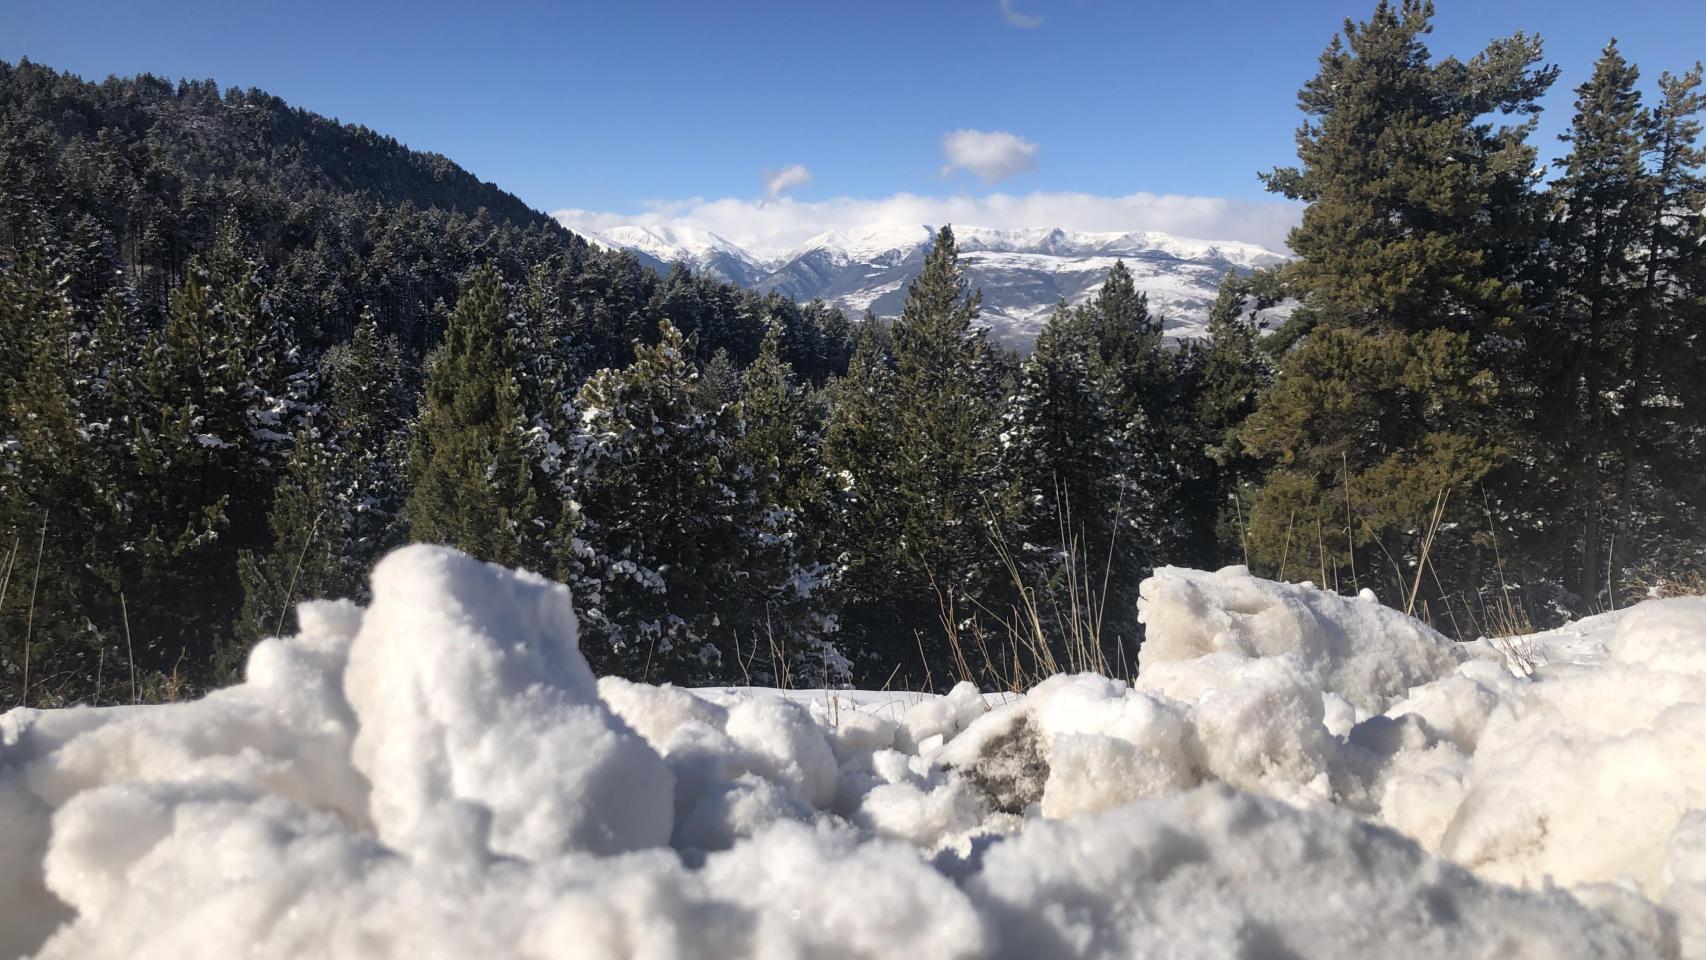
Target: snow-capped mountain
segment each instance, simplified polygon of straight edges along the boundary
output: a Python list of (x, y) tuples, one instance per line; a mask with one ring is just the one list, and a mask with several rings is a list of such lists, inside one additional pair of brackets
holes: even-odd
[(627, 249), (657, 265), (667, 265), (680, 262), (697, 272), (708, 273), (743, 286), (752, 286), (769, 274), (765, 265), (735, 243), (709, 231), (688, 227), (636, 226), (619, 226), (599, 232), (576, 230), (591, 242), (609, 248)]
[[(1202, 336), (1219, 282), (1228, 270), (1243, 272), (1284, 262), (1284, 255), (1246, 242), (1190, 240), (1156, 232), (1085, 232), (1048, 228), (1009, 230), (956, 226), (955, 232), (970, 283), (983, 290), (983, 319), (1001, 341), (1027, 348), (1058, 302), (1079, 303), (1096, 293), (1116, 261), (1124, 260), (1173, 337)], [(692, 228), (626, 226), (597, 231), (577, 230), (595, 244), (628, 250), (657, 268), (677, 263), (756, 290), (779, 292), (800, 300), (823, 299), (860, 314), (868, 309), (885, 318), (900, 314), (909, 282), (917, 275), (936, 232), (932, 225), (883, 225), (821, 234), (788, 251), (768, 251), (743, 246), (711, 232)]]

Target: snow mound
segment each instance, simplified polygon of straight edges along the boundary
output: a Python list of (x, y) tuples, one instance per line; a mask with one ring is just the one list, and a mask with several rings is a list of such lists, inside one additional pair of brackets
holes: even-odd
[(602, 705), (591, 670), (578, 650), (578, 625), (567, 588), (531, 574), (509, 572), (439, 548), (417, 547), (398, 551), (379, 564), (372, 577), (374, 599), (351, 646), (343, 687), (358, 724), (350, 760), (372, 786), (369, 806), (379, 839), (398, 850), (422, 850), (448, 843), (460, 849), (441, 851), (450, 857), (497, 853), (543, 860), (577, 848), (607, 854), (666, 843), (672, 826), (673, 775), (651, 749)]
[[(1496, 879), (1520, 884), (1619, 882), (1632, 884), (1654, 898), (1666, 897), (1677, 878), (1706, 875), (1706, 860), (1682, 863), (1702, 852), (1694, 840), (1698, 812), (1706, 810), (1706, 597), (1651, 601), (1601, 621), (1596, 632), (1607, 653), (1603, 663), (1544, 662), (1532, 682), (1517, 684), (1483, 671), (1444, 691), (1421, 690), (1403, 709), (1431, 729), (1478, 728), (1468, 751), (1448, 739), (1436, 747), (1435, 769), (1395, 775), (1385, 787), (1387, 819), (1427, 840), (1445, 855)], [(1425, 828), (1397, 809), (1412, 779), (1433, 780), (1433, 789), (1462, 795), (1435, 841), (1439, 817)], [(1544, 655), (1548, 637), (1531, 641)]]
[(1143, 586), (1141, 612), (1151, 632), (1135, 684), (1091, 675), (1054, 677), (1021, 697), (988, 697), (965, 683), (943, 697), (838, 691), (687, 690), (590, 675), (566, 588), (434, 547), (407, 547), (375, 570), (372, 604), (304, 604), (298, 634), (257, 645), (241, 684), (192, 703), (0, 714), (0, 958), (587, 957), (1393, 957), (1706, 957), (1706, 599), (1659, 601), (1523, 641), (1525, 670), (1514, 672), (1493, 644), (1450, 645), (1426, 627), (1371, 601), (1256, 579), (1237, 567), (1214, 574), (1165, 568)]
[[(1649, 956), (1650, 946), (1556, 890), (1533, 895), (1480, 882), (1467, 871), (1428, 856), (1397, 834), (1366, 824), (1343, 812), (1311, 813), (1221, 788), (1206, 789), (1062, 823), (1038, 826), (991, 848), (969, 890), (991, 915), (1006, 955), (1036, 957), (1415, 957), (1506, 956), (1600, 958)], [(1347, 884), (1347, 863), (1358, 864), (1358, 880)]]
[(1429, 627), (1375, 601), (1371, 594), (1350, 599), (1303, 584), (1283, 584), (1256, 578), (1240, 565), (1211, 573), (1164, 566), (1140, 586), (1140, 619), (1148, 628), (1140, 656), (1140, 676), (1154, 665), (1194, 660), (1212, 653), (1228, 652), (1251, 658), (1293, 654), (1321, 680), (1322, 688), (1365, 710), (1379, 713), (1417, 684), (1438, 678), (1456, 666), (1459, 658), (1452, 643)]

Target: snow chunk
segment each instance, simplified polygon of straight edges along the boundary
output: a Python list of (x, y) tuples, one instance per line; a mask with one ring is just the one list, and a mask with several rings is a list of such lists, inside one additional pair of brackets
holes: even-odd
[[(1460, 775), (1462, 796), (1437, 847), (1442, 853), (1492, 878), (1520, 884), (1629, 882), (1654, 899), (1666, 895), (1667, 852), (1694, 812), (1706, 806), (1706, 597), (1645, 602), (1614, 617), (1598, 617), (1592, 633), (1608, 652), (1604, 662), (1581, 664), (1546, 655), (1532, 682), (1515, 681), (1487, 716)], [(1427, 707), (1433, 691), (1425, 687), (1413, 698), (1437, 726), (1440, 709)], [(1538, 635), (1531, 640), (1544, 654), (1551, 637)], [(1560, 639), (1575, 647), (1581, 638), (1566, 629)]]
[(742, 703), (729, 712), (727, 734), (749, 754), (752, 769), (777, 783), (787, 787), (803, 800), (817, 808), (827, 808), (834, 799), (838, 774), (836, 759), (823, 733), (804, 708), (790, 702), (775, 700)]
[(673, 775), (642, 739), (605, 709), (578, 645), (578, 627), (567, 588), (526, 572), (513, 573), (443, 548), (420, 546), (401, 549), (382, 561), (372, 574), (373, 598), (351, 652), (344, 689), (361, 726), (353, 744), (352, 762), (373, 784), (371, 810), (379, 839), (396, 848), (430, 855), (441, 842), (484, 849), (488, 829), (491, 851), (540, 860), (574, 848), (608, 853), (666, 844), (673, 826)]
[(1412, 687), (1448, 674), (1463, 656), (1450, 641), (1425, 625), (1397, 611), (1363, 598), (1347, 598), (1305, 585), (1280, 583), (1253, 577), (1244, 566), (1232, 566), (1213, 573), (1163, 566), (1140, 585), (1139, 617), (1148, 631), (1140, 653), (1140, 675), (1155, 664), (1190, 660), (1223, 650), (1252, 658), (1295, 654), (1306, 669), (1318, 675), (1323, 688), (1370, 712), (1382, 712)]
[[(213, 693), (197, 702), (144, 707), (75, 708), (55, 711), (15, 710), (0, 718), (0, 957), (27, 954), (71, 915), (65, 901), (48, 889), (43, 863), (50, 850), (54, 812), (87, 792), (139, 784), (186, 784), (211, 780), (234, 784), (299, 805), (326, 811), (359, 828), (369, 827), (367, 782), (348, 762), (355, 722), (339, 684), (349, 645), (360, 622), (360, 610), (347, 602), (303, 604), (297, 611), (304, 632), (296, 637), (263, 641), (250, 655), (247, 683)], [(108, 827), (122, 834), (130, 829), (125, 821), (112, 821)]]
[(1654, 947), (1558, 892), (1520, 892), (1480, 882), (1466, 871), (1430, 857), (1399, 836), (1337, 811), (1309, 812), (1216, 787), (1065, 822), (1038, 824), (986, 851), (982, 870), (968, 885), (973, 898), (993, 915), (1005, 955), (1016, 957), (1427, 957), (1499, 955), (1511, 950), (1527, 956), (1597, 958), (1650, 956)]
[(598, 693), (613, 712), (642, 736), (658, 751), (663, 752), (675, 732), (687, 723), (701, 723), (721, 730), (727, 722), (727, 710), (687, 690), (668, 684), (657, 686), (635, 683), (619, 677), (610, 676), (598, 679)]

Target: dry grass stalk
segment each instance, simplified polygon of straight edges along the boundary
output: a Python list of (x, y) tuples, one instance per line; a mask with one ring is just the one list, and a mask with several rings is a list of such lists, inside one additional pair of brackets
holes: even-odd
[(40, 575), (45, 544), (45, 537), (48, 527), (48, 517), (44, 514), (43, 522), (38, 541), (38, 548), (27, 616), (23, 650), (22, 679), (22, 687), (20, 693), (20, 706), (27, 706), (31, 685), (30, 677), (31, 669), (31, 649), (33, 638), (33, 624), (39, 588)]
[(1429, 557), (1449, 500), (1450, 488), (1446, 486), (1437, 496), (1429, 524), (1424, 534), (1415, 576), (1412, 584), (1405, 611), (1406, 615), (1413, 614), (1423, 575), (1429, 564)]

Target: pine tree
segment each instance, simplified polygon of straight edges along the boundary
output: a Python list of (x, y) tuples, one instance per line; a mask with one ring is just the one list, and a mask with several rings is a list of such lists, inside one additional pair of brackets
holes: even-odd
[(756, 590), (755, 605), (764, 608), (766, 640), (778, 639), (777, 649), (794, 651), (785, 664), (773, 664), (772, 678), (783, 665), (793, 683), (830, 686), (844, 679), (850, 665), (832, 645), (839, 624), (833, 613), (833, 569), (828, 557), (829, 535), (844, 504), (822, 460), (825, 410), (810, 388), (796, 382), (793, 367), (782, 358), (783, 327), (773, 324), (762, 343), (759, 354), (740, 377), (741, 428), (734, 449), (763, 513), (755, 553), (759, 562), (749, 578), (749, 590)]
[(709, 360), (705, 363), (700, 377), (699, 394), (707, 407), (715, 408), (738, 401), (741, 394), (741, 373), (726, 349), (719, 348), (713, 352)]
[(1092, 371), (1091, 351), (1095, 343), (1073, 312), (1061, 303), (1039, 335), (1034, 352), (1021, 367), (1019, 388), (1008, 402), (1000, 438), (1007, 472), (1020, 499), (1014, 562), (1042, 622), (1055, 667), (1107, 670), (1120, 663), (1134, 663), (1137, 641), (1136, 590), (1144, 565), (1155, 561), (1144, 551), (1143, 529), (1154, 516), (1134, 517), (1133, 506), (1141, 500), (1126, 471), (1134, 462), (1109, 402)]
[(894, 409), (888, 398), (893, 390), (894, 368), (893, 344), (888, 327), (873, 314), (867, 314), (858, 325), (854, 349), (844, 375), (832, 381), (828, 388), (830, 406), (825, 438), (825, 462), (844, 479), (852, 479), (855, 470), (876, 469), (891, 453), (879, 446), (882, 437), (892, 434), (894, 426), (887, 422)]
[[(873, 369), (859, 375), (886, 380), (886, 400), (844, 388), (837, 396), (874, 414), (873, 422), (837, 438), (831, 465), (851, 478), (857, 542), (847, 545), (857, 569), (848, 581), (850, 616), (862, 633), (861, 646), (891, 667), (906, 654), (909, 640), (918, 641), (933, 675), (952, 676), (951, 635), (998, 583), (990, 535), (1010, 519), (1011, 501), (999, 487), (998, 408), (1000, 389), (997, 364), (982, 330), (975, 327), (982, 295), (968, 291), (951, 228), (941, 229), (891, 331), (893, 374)], [(845, 428), (852, 411), (838, 411), (834, 419)], [(854, 365), (876, 359), (855, 353)], [(873, 403), (887, 405), (887, 412), (869, 410)]]
[(332, 434), (331, 492), (343, 540), (337, 551), (342, 565), (336, 579), (338, 595), (367, 600), (368, 573), (386, 552), (405, 541), (404, 502), (409, 474), (410, 418), (407, 411), (412, 398), (406, 384), (397, 339), (381, 335), (376, 318), (368, 313), (358, 324), (350, 341), (331, 350), (323, 362), (330, 385), (328, 421)]
[(165, 326), (150, 338), (127, 401), (137, 484), (130, 497), (129, 522), (138, 530), (133, 567), (125, 581), (154, 595), (195, 594), (197, 604), (157, 605), (129, 611), (141, 659), (157, 670), (173, 669), (182, 659), (200, 673), (216, 649), (228, 644), (239, 619), (243, 593), (238, 574), (238, 555), (267, 545), (269, 496), (292, 434), (311, 403), (312, 381), (289, 334), (289, 320), (275, 309), (276, 296), (259, 265), (233, 229), (226, 229), (204, 267), (194, 261), (172, 298)]
[(1558, 208), (1553, 237), (1557, 269), (1552, 288), (1557, 291), (1543, 343), (1557, 367), (1541, 415), (1551, 428), (1544, 431), (1543, 447), (1567, 472), (1570, 497), (1553, 508), (1575, 532), (1575, 575), (1570, 584), (1579, 598), (1594, 598), (1606, 587), (1600, 568), (1610, 527), (1602, 513), (1610, 496), (1620, 418), (1605, 398), (1625, 386), (1642, 295), (1636, 245), (1644, 237), (1652, 185), (1642, 162), (1651, 121), (1636, 88), (1638, 73), (1612, 43), (1606, 47), (1591, 78), (1579, 87), (1571, 129), (1559, 137), (1572, 148), (1559, 162), (1561, 174), (1550, 187)]
[(915, 572), (937, 582), (939, 592), (972, 596), (988, 557), (986, 522), (1002, 519), (1003, 505), (990, 502), (996, 476), (997, 420), (989, 415), (999, 394), (991, 352), (983, 330), (974, 326), (980, 310), (981, 292), (969, 292), (951, 228), (943, 227), (908, 293), (908, 299), (892, 330), (896, 372), (892, 394), (896, 412), (894, 495), (903, 501), (901, 536)]
[(544, 560), (533, 463), (529, 463), (528, 423), (517, 375), (519, 362), (513, 336), (517, 321), (505, 283), (495, 265), (488, 263), (469, 272), (455, 307), (448, 317), (444, 337), (429, 366), (411, 460), (410, 489), (405, 508), (411, 536), (418, 541), (449, 544), (481, 559), (514, 566), (533, 566)]
[(12, 261), (0, 275), (0, 356), (15, 359), (0, 369), (0, 406), (8, 403), (13, 395), (25, 386), (20, 382), (29, 370), (25, 358), (33, 359), (40, 342), (53, 342), (56, 332), (67, 336), (70, 323), (70, 301), (65, 287), (69, 278), (53, 246), (46, 235), (46, 226), (30, 216), (18, 217)]
[[(1259, 345), (1257, 328), (1244, 311), (1252, 296), (1251, 282), (1230, 271), (1223, 279), (1208, 318), (1208, 344), (1201, 359), (1201, 384), (1193, 410), (1211, 468), (1203, 479), (1211, 491), (1205, 498), (1217, 506), (1214, 564), (1248, 562), (1243, 516), (1247, 485), (1259, 479), (1262, 464), (1246, 449), (1241, 434), (1245, 422), (1257, 408), (1259, 397), (1273, 379), (1272, 361)], [(1260, 309), (1265, 299), (1256, 294), (1254, 307)]]
[(891, 459), (896, 453), (889, 439), (897, 432), (892, 396), (895, 373), (890, 331), (883, 322), (868, 312), (858, 325), (854, 349), (845, 374), (826, 385), (829, 408), (824, 432), (823, 461), (837, 504), (828, 527), (836, 608), (843, 611), (843, 634), (850, 654), (856, 658), (856, 677), (867, 679), (894, 666), (901, 654), (891, 636), (900, 619), (893, 617), (893, 599), (905, 592), (896, 571), (904, 568), (894, 549), (901, 502), (890, 495)]
[(1663, 574), (1706, 570), (1706, 555), (1697, 538), (1706, 516), (1706, 485), (1697, 466), (1706, 451), (1706, 404), (1695, 385), (1706, 356), (1706, 252), (1706, 147), (1699, 143), (1706, 97), (1701, 94), (1702, 72), (1699, 63), (1681, 75), (1660, 75), (1661, 100), (1653, 110), (1647, 145), (1648, 203), (1640, 241), (1641, 304), (1632, 339), (1625, 414), (1617, 438), (1621, 463), (1616, 489), (1617, 513), (1607, 581), (1619, 583), (1626, 557), (1636, 557)]
[(749, 652), (760, 639), (768, 610), (772, 584), (789, 572), (765, 543), (765, 511), (752, 482), (752, 471), (739, 461), (740, 404), (709, 408), (697, 394), (700, 383), (691, 341), (665, 320), (657, 345), (637, 345), (634, 362), (623, 370), (601, 369), (582, 387), (576, 403), (583, 412), (571, 447), (576, 465), (574, 495), (582, 520), (574, 543), (581, 570), (575, 586), (583, 628), (583, 648), (598, 670), (651, 681), (702, 682), (729, 674), (743, 645)]
[(1494, 42), (1472, 60), (1432, 63), (1422, 37), (1431, 31), (1432, 0), (1381, 1), (1367, 23), (1347, 22), (1320, 58), (1320, 72), (1299, 91), (1299, 103), (1310, 118), (1296, 134), (1301, 168), (1280, 168), (1263, 176), (1270, 190), (1307, 203), (1302, 223), (1287, 240), (1298, 257), (1287, 278), (1309, 300), (1305, 323), (1319, 319), (1355, 328), (1482, 330), (1505, 318), (1520, 300), (1501, 268), (1530, 254), (1509, 241), (1536, 212), (1531, 196), (1535, 151), (1525, 142), (1533, 121), (1496, 127), (1482, 118), (1494, 113), (1520, 117), (1538, 113), (1537, 100), (1557, 77), (1556, 67), (1534, 68), (1540, 57), (1540, 40), (1520, 33)]
[(1075, 322), (1084, 332), (1094, 372), (1113, 407), (1114, 418), (1123, 424), (1140, 415), (1157, 422), (1170, 397), (1170, 359), (1162, 349), (1162, 325), (1159, 318), (1151, 315), (1146, 296), (1136, 289), (1134, 277), (1122, 261), (1117, 260), (1097, 294), (1079, 308)]
[(319, 434), (310, 427), (297, 432), (274, 496), (268, 519), (272, 535), (270, 550), (244, 550), (237, 556), (237, 569), (244, 588), (244, 601), (234, 635), (214, 653), (215, 679), (222, 684), (240, 679), (243, 664), (253, 644), (264, 637), (288, 635), (289, 616), (295, 603), (304, 599), (337, 597), (341, 592), (341, 517), (335, 516), (330, 457)]
[(1097, 295), (1079, 307), (1074, 323), (1083, 332), (1097, 384), (1109, 406), (1125, 457), (1121, 472), (1126, 485), (1122, 514), (1130, 534), (1124, 548), (1139, 558), (1139, 567), (1166, 562), (1195, 563), (1194, 554), (1204, 552), (1192, 545), (1192, 534), (1211, 525), (1200, 516), (1213, 510), (1196, 481), (1203, 471), (1201, 444), (1192, 416), (1196, 356), (1189, 346), (1170, 351), (1164, 341), (1162, 319), (1150, 313), (1146, 296), (1136, 289), (1133, 276), (1123, 262), (1116, 262)]
[[(831, 499), (832, 483), (822, 463), (824, 409), (809, 389), (796, 381), (792, 366), (781, 357), (782, 328), (773, 326), (762, 342), (759, 355), (740, 376), (739, 397), (744, 427), (736, 448), (742, 462), (752, 466), (757, 494), (765, 504), (786, 510), (802, 517), (826, 507)], [(821, 537), (824, 523), (818, 521), (800, 532), (807, 537)]]
[[(1271, 363), (1258, 344), (1258, 330), (1244, 310), (1250, 297), (1247, 281), (1230, 271), (1221, 282), (1215, 303), (1211, 306), (1207, 330), (1208, 345), (1203, 356), (1203, 388), (1198, 397), (1195, 414), (1209, 440), (1211, 457), (1224, 468), (1249, 459), (1238, 432), (1243, 423), (1256, 408), (1259, 395), (1272, 379)], [(1248, 470), (1234, 470), (1247, 475)]]
[[(16, 588), (5, 597), (0, 642), (15, 644), (27, 631), (53, 681), (31, 704), (108, 696), (127, 625), (140, 662), (138, 697), (149, 697), (150, 675), (177, 673), (177, 683), (152, 684), (160, 694), (193, 692), (206, 678), (214, 639), (233, 661), (254, 634), (275, 629), (313, 518), (339, 566), (316, 590), (359, 594), (368, 564), (398, 536), (406, 430), (394, 423), (372, 432), (348, 425), (344, 363), (359, 369), (364, 337), (413, 379), (467, 273), (486, 260), (517, 283), (511, 298), (512, 372), (528, 483), (518, 480), (489, 502), (513, 507), (516, 489), (534, 494), (522, 552), (545, 573), (574, 574), (571, 440), (579, 418), (571, 400), (589, 368), (627, 362), (634, 341), (655, 339), (654, 301), (696, 332), (696, 363), (724, 351), (730, 375), (758, 355), (767, 322), (783, 326), (781, 355), (811, 384), (842, 372), (851, 344), (847, 320), (835, 309), (753, 294), (686, 272), (667, 283), (627, 254), (598, 251), (536, 212), (438, 158), (409, 152), (382, 137), (292, 109), (268, 95), (141, 78), (93, 84), (31, 64), (0, 65), (0, 197), (6, 236), (0, 252), (0, 414), (0, 548), (33, 574), (32, 537), (43, 555), (33, 626), (11, 623)], [(371, 384), (392, 417), (415, 404), (399, 392), (400, 375), (379, 371)], [(246, 617), (238, 559), (246, 555), (264, 575), (250, 588), (267, 613)], [(462, 517), (469, 529), (504, 527)], [(497, 486), (482, 473), (471, 486)]]
[(516, 370), (520, 402), (526, 416), (525, 457), (535, 468), (537, 500), (532, 552), (540, 572), (560, 577), (566, 576), (572, 565), (567, 546), (575, 521), (570, 500), (572, 479), (566, 451), (577, 417), (573, 397), (583, 378), (581, 345), (565, 307), (555, 271), (542, 263), (531, 271), (520, 296), (518, 322), (515, 337)]
[(6, 637), (0, 656), (0, 702), (28, 705), (60, 704), (77, 699), (91, 688), (100, 638), (96, 618), (77, 615), (88, 610), (85, 600), (112, 596), (110, 585), (97, 575), (95, 541), (109, 517), (89, 470), (99, 471), (83, 406), (87, 332), (69, 297), (70, 277), (60, 256), (40, 225), (26, 222), (13, 264), (0, 278), (0, 315), (17, 362), (6, 367), (0, 401), (0, 536), (10, 583), (29, 586), (8, 591), (0, 615)]
[(331, 388), (322, 418), (297, 432), (274, 494), (268, 521), (272, 536), (267, 550), (246, 550), (237, 558), (245, 595), (242, 616), (232, 642), (217, 655), (215, 667), (231, 679), (254, 641), (287, 632), (293, 605), (305, 599), (339, 597), (366, 600), (368, 575), (379, 557), (404, 540), (401, 516), (405, 471), (402, 456), (406, 448), (405, 393), (394, 342), (381, 337), (370, 314), (360, 321), (350, 341), (330, 352), (323, 364)]
[[(1242, 433), (1251, 452), (1275, 463), (1248, 516), (1252, 557), (1280, 576), (1318, 569), (1331, 580), (1379, 580), (1390, 597), (1416, 590), (1415, 568), (1429, 530), (1479, 528), (1475, 490), (1504, 454), (1504, 432), (1492, 405), (1507, 370), (1494, 345), (1515, 331), (1524, 306), (1520, 279), (1538, 250), (1533, 150), (1525, 141), (1533, 122), (1493, 125), (1488, 115), (1529, 116), (1557, 71), (1537, 68), (1539, 41), (1519, 34), (1493, 43), (1473, 60), (1432, 62), (1421, 38), (1431, 29), (1432, 4), (1423, 0), (1395, 4), (1381, 2), (1365, 24), (1347, 22), (1298, 98), (1309, 119), (1297, 133), (1300, 166), (1267, 174), (1268, 188), (1309, 204), (1289, 243), (1299, 258), (1287, 268), (1286, 282), (1303, 301), (1293, 320), (1303, 339), (1282, 358), (1276, 384)], [(1434, 544), (1433, 568), (1451, 575), (1472, 575), (1474, 545), (1453, 536)]]

